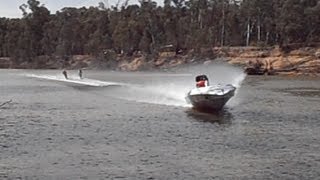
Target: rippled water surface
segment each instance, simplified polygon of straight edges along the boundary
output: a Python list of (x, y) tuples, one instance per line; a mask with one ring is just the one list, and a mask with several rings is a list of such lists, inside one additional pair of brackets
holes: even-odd
[[(5, 105), (0, 108), (0, 179), (316, 179), (320, 176), (320, 78), (248, 77), (238, 86), (236, 95), (221, 112), (212, 114), (193, 111), (184, 100), (184, 95), (193, 85), (194, 75), (188, 72), (176, 73), (129, 73), (94, 71), (84, 71), (86, 84), (80, 84), (64, 81), (59, 71), (0, 70), (0, 103), (12, 99), (11, 103)], [(226, 79), (219, 76), (211, 76), (211, 83), (229, 81), (242, 77), (234, 76)], [(71, 78), (77, 79), (75, 71), (69, 71)]]

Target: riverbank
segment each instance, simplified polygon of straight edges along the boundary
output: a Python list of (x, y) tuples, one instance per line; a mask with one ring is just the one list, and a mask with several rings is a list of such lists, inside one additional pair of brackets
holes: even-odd
[(234, 65), (242, 66), (243, 68), (247, 68), (251, 66), (259, 67), (261, 71), (267, 74), (280, 75), (316, 75), (320, 74), (320, 47), (286, 48), (285, 50), (278, 47), (216, 47), (211, 49), (201, 49), (196, 54), (194, 51), (184, 52), (177, 54), (174, 52), (161, 52), (154, 56), (149, 56), (137, 53), (131, 56), (122, 55), (109, 52), (104, 53), (102, 56), (98, 57), (87, 55), (74, 55), (67, 58), (63, 58), (56, 56), (42, 56), (38, 57), (32, 62), (13, 63), (8, 57), (0, 58), (0, 68), (36, 69), (60, 69), (64, 68), (69, 69), (87, 68), (92, 69), (109, 69), (123, 71), (133, 71), (161, 69), (168, 69), (181, 66), (181, 65), (207, 63), (211, 63), (217, 59), (220, 59)]
[(217, 56), (225, 58), (228, 63), (233, 64), (240, 65), (245, 67), (256, 66), (258, 63), (261, 69), (261, 70), (271, 74), (290, 75), (315, 75), (320, 74), (320, 48), (312, 47), (308, 47), (292, 49), (288, 49), (284, 50), (277, 47), (260, 48), (258, 47), (232, 47), (230, 48), (215, 48), (214, 51)]

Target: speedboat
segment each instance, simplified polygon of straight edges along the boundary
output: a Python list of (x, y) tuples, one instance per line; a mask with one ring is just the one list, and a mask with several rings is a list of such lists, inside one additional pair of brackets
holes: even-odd
[[(236, 87), (230, 84), (223, 85), (219, 84), (219, 85), (212, 86), (208, 85), (200, 87), (198, 86), (195, 88), (189, 91), (186, 97), (186, 101), (190, 104), (192, 104), (194, 108), (204, 110), (212, 110), (216, 111), (221, 110), (224, 106), (229, 100), (229, 99), (233, 97), (235, 93)], [(197, 83), (199, 82), (199, 75), (196, 79)]]

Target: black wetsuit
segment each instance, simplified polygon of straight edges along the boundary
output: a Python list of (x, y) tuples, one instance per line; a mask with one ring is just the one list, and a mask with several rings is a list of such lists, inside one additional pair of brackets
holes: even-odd
[(81, 80), (82, 78), (82, 70), (80, 68), (79, 72), (79, 76)]
[(68, 79), (67, 74), (67, 72), (65, 70), (62, 72), (66, 79)]

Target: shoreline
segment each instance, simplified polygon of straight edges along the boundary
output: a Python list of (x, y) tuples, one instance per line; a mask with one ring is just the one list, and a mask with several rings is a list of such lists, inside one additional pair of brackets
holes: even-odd
[(233, 65), (242, 67), (246, 70), (253, 70), (247, 75), (301, 75), (320, 76), (320, 47), (305, 47), (293, 49), (289, 51), (285, 51), (278, 47), (259, 47), (253, 46), (251, 47), (225, 47), (203, 48), (196, 54), (192, 51), (187, 52), (180, 54), (175, 54), (175, 52), (161, 52), (152, 57), (137, 53), (131, 56), (127, 56), (119, 54), (105, 54), (101, 57), (98, 57), (90, 55), (73, 55), (63, 60), (62, 57), (56, 56), (40, 56), (35, 58), (34, 62), (22, 62), (18, 64), (13, 62), (9, 57), (0, 57), (0, 69), (77, 69), (81, 68), (92, 69), (104, 69), (120, 71), (141, 71), (145, 70), (149, 71), (158, 70), (164, 70), (174, 68), (185, 65), (200, 64), (208, 64), (217, 61), (218, 59)]

